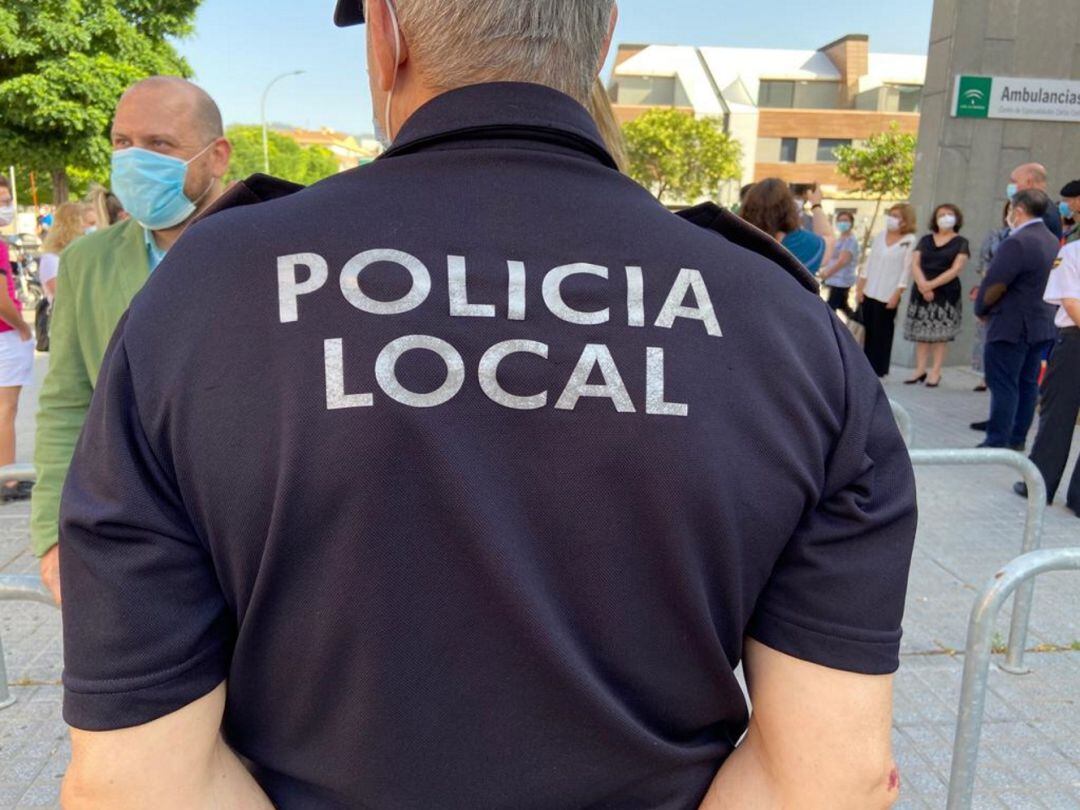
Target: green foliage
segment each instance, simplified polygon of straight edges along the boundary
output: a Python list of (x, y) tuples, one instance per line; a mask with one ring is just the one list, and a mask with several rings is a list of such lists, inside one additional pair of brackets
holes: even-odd
[(838, 172), (856, 184), (861, 191), (877, 199), (874, 213), (864, 234), (862, 255), (865, 259), (876, 222), (885, 198), (898, 199), (907, 197), (910, 193), (913, 178), (917, 141), (916, 136), (900, 132), (898, 125), (894, 121), (889, 130), (873, 136), (860, 146), (841, 146), (835, 150)]
[(893, 123), (889, 130), (873, 136), (860, 146), (841, 146), (834, 151), (838, 160), (837, 168), (840, 173), (858, 186), (865, 193), (881, 198), (889, 197), (898, 198), (906, 197), (910, 192), (913, 175), (917, 140), (915, 136), (900, 132), (897, 124)]
[(741, 144), (724, 131), (721, 122), (715, 119), (699, 118), (676, 109), (654, 108), (624, 127), (630, 176), (647, 188), (661, 201), (668, 197), (680, 202), (693, 202), (707, 195), (714, 195), (723, 181), (739, 179), (742, 174), (741, 161), (742, 155)]
[(33, 169), (40, 179), (48, 174), (65, 188), (57, 189), (59, 198), (65, 197), (68, 168), (87, 176), (98, 176), (107, 171), (110, 153), (108, 131), (115, 106), (125, 88), (137, 80), (154, 74), (190, 75), (190, 68), (166, 38), (188, 35), (200, 0), (5, 0), (0, 8), (0, 165), (14, 164), (26, 172)]
[[(338, 172), (338, 162), (329, 150), (323, 147), (302, 147), (293, 140), (279, 133), (271, 131), (268, 136), (270, 171), (274, 176), (304, 185), (309, 185)], [(261, 127), (253, 125), (237, 125), (229, 127), (226, 134), (233, 146), (233, 155), (227, 180), (239, 180), (264, 171), (264, 165)]]

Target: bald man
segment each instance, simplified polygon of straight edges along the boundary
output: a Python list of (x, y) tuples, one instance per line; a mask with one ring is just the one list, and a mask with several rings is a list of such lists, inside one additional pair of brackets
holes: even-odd
[[(1010, 174), (1007, 196), (1009, 200), (1013, 199), (1019, 191), (1037, 190), (1047, 193), (1048, 181), (1048, 172), (1042, 164), (1031, 162), (1019, 166)], [(1060, 241), (1063, 236), (1063, 224), (1058, 208), (1055, 204), (1049, 207), (1042, 219), (1053, 235)]]
[(106, 348), (116, 326), (131, 301), (191, 221), (221, 197), (231, 153), (217, 105), (205, 91), (182, 78), (158, 76), (141, 81), (125, 91), (117, 107), (111, 133), (113, 153), (112, 189), (132, 218), (77, 241), (62, 256), (51, 330), (50, 367), (40, 395), (35, 454), (37, 481), (32, 502), (31, 546), (39, 558), (42, 578), (59, 604), (61, 598), (57, 541), (60, 494), (92, 396)]

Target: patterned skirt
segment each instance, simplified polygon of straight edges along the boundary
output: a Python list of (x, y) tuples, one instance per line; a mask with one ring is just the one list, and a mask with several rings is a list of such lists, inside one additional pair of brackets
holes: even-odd
[(916, 291), (908, 310), (904, 330), (905, 339), (912, 342), (931, 343), (953, 342), (961, 331), (962, 313), (960, 304), (938, 298), (929, 303)]

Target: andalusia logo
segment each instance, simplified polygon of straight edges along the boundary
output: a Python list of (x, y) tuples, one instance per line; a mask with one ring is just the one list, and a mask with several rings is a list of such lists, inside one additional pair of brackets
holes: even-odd
[(956, 105), (956, 117), (988, 118), (989, 114), (993, 79), (989, 77), (961, 76), (958, 85)]

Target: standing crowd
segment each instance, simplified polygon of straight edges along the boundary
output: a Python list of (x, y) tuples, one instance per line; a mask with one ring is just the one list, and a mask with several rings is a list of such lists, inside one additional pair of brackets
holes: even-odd
[[(1017, 167), (1010, 176), (1001, 225), (988, 232), (977, 255), (978, 284), (969, 293), (977, 323), (972, 365), (984, 378), (975, 390), (991, 392), (990, 417), (970, 426), (986, 436), (979, 446), (1027, 451), (1027, 438), (1038, 410), (1042, 417), (1031, 456), (1046, 478), (1051, 503), (1062, 481), (1080, 408), (1080, 362), (1077, 345), (1080, 323), (1080, 180), (1070, 181), (1061, 190), (1061, 201), (1055, 204), (1047, 193), (1048, 177), (1043, 165), (1031, 163)], [(949, 345), (959, 337), (965, 312), (961, 277), (972, 255), (971, 245), (962, 234), (964, 214), (955, 204), (943, 203), (934, 208), (924, 235), (918, 236), (915, 209), (905, 202), (888, 209), (884, 230), (875, 237), (861, 268), (859, 241), (853, 236), (854, 216), (848, 211), (839, 212), (831, 224), (825, 216), (820, 192), (812, 188), (803, 200), (786, 182), (773, 178), (742, 188), (740, 210), (742, 217), (780, 242), (823, 282), (830, 308), (861, 325), (865, 354), (880, 379), (889, 375), (897, 317), (905, 296), (909, 297), (902, 332), (915, 347), (915, 369), (905, 384), (939, 387)], [(1074, 473), (1065, 503), (1080, 516), (1080, 468)], [(1026, 497), (1026, 487), (1019, 482), (1014, 491)]]

